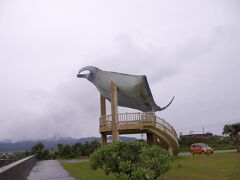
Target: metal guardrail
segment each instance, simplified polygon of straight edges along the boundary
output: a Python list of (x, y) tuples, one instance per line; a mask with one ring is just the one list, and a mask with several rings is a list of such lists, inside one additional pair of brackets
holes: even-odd
[[(168, 123), (163, 119), (156, 116), (154, 112), (150, 112), (142, 113), (138, 112), (140, 113), (119, 113), (118, 116), (118, 124), (120, 124), (124, 123), (129, 124), (133, 123), (136, 124), (136, 123), (140, 124), (144, 124), (144, 122), (152, 122), (153, 124), (162, 126), (165, 132), (172, 136), (176, 141), (178, 141), (178, 137), (176, 132), (174, 128)], [(112, 115), (108, 115), (100, 117), (100, 127), (103, 126), (107, 126), (111, 124), (112, 119)]]

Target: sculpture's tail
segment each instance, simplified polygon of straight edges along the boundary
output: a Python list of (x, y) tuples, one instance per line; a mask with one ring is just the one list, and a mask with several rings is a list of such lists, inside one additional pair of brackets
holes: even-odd
[(173, 96), (172, 100), (165, 106), (161, 108), (160, 106), (159, 109), (160, 107), (159, 111), (161, 111), (167, 108), (173, 101), (175, 97)]

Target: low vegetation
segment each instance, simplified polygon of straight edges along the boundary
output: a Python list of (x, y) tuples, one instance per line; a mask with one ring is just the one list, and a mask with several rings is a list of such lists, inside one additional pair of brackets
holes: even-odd
[(114, 175), (112, 174), (106, 175), (102, 169), (92, 170), (92, 168), (90, 166), (89, 162), (84, 161), (82, 162), (68, 163), (64, 161), (62, 163), (64, 168), (69, 172), (71, 176), (75, 177), (76, 179), (83, 180), (114, 180), (116, 179)]
[(73, 144), (75, 145), (69, 145), (59, 144), (58, 143), (57, 148), (48, 150), (49, 149), (45, 149), (43, 144), (41, 143), (39, 143), (32, 147), (32, 149), (30, 152), (26, 151), (25, 154), (26, 156), (35, 154), (38, 160), (57, 159), (63, 159), (74, 158), (82, 156), (88, 156), (92, 153), (98, 148), (100, 147), (100, 143), (97, 141), (93, 141), (89, 143), (87, 142), (83, 144), (79, 143)]
[(240, 176), (240, 169), (239, 171), (240, 163), (240, 154), (238, 153), (219, 153), (217, 154), (213, 154), (208, 156), (204, 155), (187, 156), (183, 157), (177, 157), (175, 161), (174, 161), (172, 165), (172, 169), (166, 174), (166, 178), (164, 178), (168, 180), (174, 179), (183, 180), (181, 179), (207, 180), (211, 179), (212, 180), (221, 180), (238, 179)]
[(227, 124), (225, 125), (223, 130), (223, 134), (229, 135), (229, 136), (236, 146), (238, 152), (240, 152), (240, 123), (236, 123), (234, 124)]
[(228, 137), (224, 137), (214, 136), (205, 137), (187, 136), (183, 136), (181, 137), (180, 138), (180, 147), (179, 151), (182, 152), (191, 150), (190, 149), (190, 145), (194, 143), (205, 143), (207, 144), (215, 150), (221, 150), (232, 149), (236, 148), (232, 139)]
[(222, 150), (229, 149), (233, 149), (237, 148), (237, 151), (240, 152), (240, 123), (235, 123), (233, 124), (226, 124), (223, 128), (223, 134), (227, 136), (226, 137), (218, 136), (214, 136), (210, 133), (208, 133), (212, 135), (206, 136), (196, 136), (192, 135), (186, 136), (180, 136), (180, 148), (179, 150), (180, 152), (185, 151), (189, 151), (189, 146), (194, 143), (205, 143), (207, 144), (215, 150)]
[[(213, 154), (209, 156), (203, 155), (188, 156), (180, 157), (176, 157), (174, 161), (171, 164), (171, 169), (165, 175), (163, 179), (166, 180), (176, 180), (174, 179), (183, 180), (222, 180), (239, 179), (240, 175), (240, 169), (239, 171), (240, 163), (240, 153), (220, 153), (218, 154)], [(105, 175), (104, 171), (99, 169), (94, 172), (90, 167), (90, 162), (79, 162), (77, 163), (63, 163), (64, 168), (73, 176), (77, 179), (81, 179), (90, 180), (94, 179), (105, 180), (112, 180), (116, 178), (111, 172), (109, 176)]]
[(140, 142), (116, 142), (106, 146), (102, 148), (97, 149), (90, 157), (90, 163), (91, 167), (95, 170), (99, 168), (103, 170), (107, 175), (111, 173), (118, 179), (133, 179), (131, 180), (140, 179), (155, 179), (160, 176), (164, 175), (170, 168), (170, 163), (172, 159), (173, 161), (173, 156), (169, 155), (167, 151), (163, 149), (158, 146), (148, 146), (144, 143)]

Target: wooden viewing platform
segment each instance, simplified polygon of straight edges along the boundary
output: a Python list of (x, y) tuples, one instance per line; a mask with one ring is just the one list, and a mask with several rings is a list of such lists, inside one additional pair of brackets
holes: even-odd
[[(178, 149), (179, 147), (178, 138), (176, 133), (173, 127), (164, 120), (156, 116), (154, 112), (150, 112), (142, 113), (138, 112), (140, 113), (123, 113), (117, 114), (117, 122), (116, 124), (118, 133), (121, 134), (132, 134), (145, 133), (147, 134), (147, 138), (148, 144), (156, 144), (158, 140), (159, 140), (161, 144), (165, 146), (165, 147), (170, 153), (177, 154)], [(105, 115), (100, 117), (99, 122), (100, 127), (99, 128), (100, 133), (104, 136), (113, 134), (112, 133), (112, 115)], [(104, 140), (103, 140), (102, 144), (105, 144)]]

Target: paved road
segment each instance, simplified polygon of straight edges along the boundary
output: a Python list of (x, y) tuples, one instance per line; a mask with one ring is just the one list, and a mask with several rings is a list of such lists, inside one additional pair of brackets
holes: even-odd
[[(224, 153), (231, 152), (235, 152), (238, 150), (234, 149), (229, 149), (231, 150), (215, 150), (214, 153)], [(181, 152), (177, 155), (180, 156), (186, 156), (193, 155), (189, 152)]]
[(36, 166), (34, 167), (27, 178), (27, 180), (64, 180), (75, 180), (75, 178), (71, 177), (68, 172), (64, 169), (59, 161), (55, 160), (44, 160), (46, 161), (41, 161), (37, 162)]

